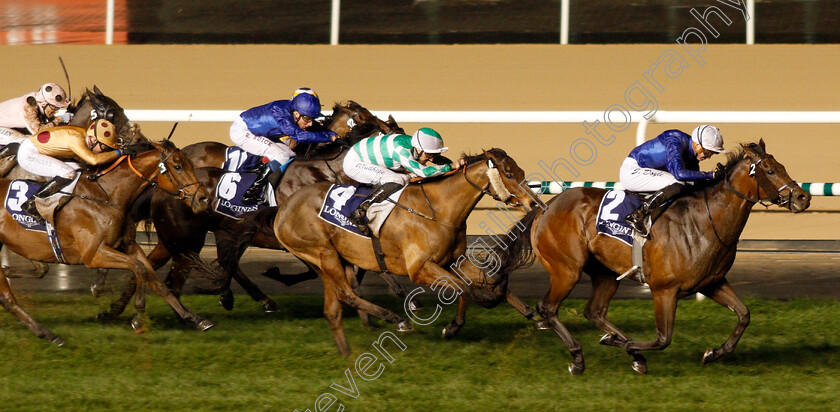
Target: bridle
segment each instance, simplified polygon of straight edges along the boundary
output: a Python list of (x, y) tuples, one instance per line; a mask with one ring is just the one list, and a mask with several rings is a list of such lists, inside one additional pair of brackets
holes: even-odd
[[(486, 160), (488, 168), (487, 172), (488, 178), (488, 183), (482, 188), (468, 178), (466, 168), (466, 166), (463, 167), (463, 175), (465, 180), (476, 189), (480, 191), (483, 194), (491, 196), (493, 199), (506, 204), (513, 196), (505, 187), (499, 188), (494, 182), (494, 180), (501, 181), (500, 173), (495, 163), (492, 158), (488, 157)], [(504, 200), (498, 193), (508, 193)], [(487, 190), (492, 187), (493, 191)]]
[[(790, 207), (793, 194), (793, 186), (797, 185), (797, 181), (791, 180), (777, 189), (770, 181), (765, 172), (757, 167), (769, 157), (765, 154), (757, 162), (750, 163), (749, 170), (750, 168), (749, 176), (755, 180), (756, 184), (756, 198), (749, 197), (732, 187), (729, 181), (729, 174), (727, 169), (724, 180), (725, 188), (733, 193), (737, 196), (752, 203), (759, 203), (763, 206), (768, 207), (772, 204), (776, 204), (782, 207)], [(760, 189), (763, 189), (765, 193), (772, 193), (776, 191), (777, 197), (760, 198)], [(786, 188), (788, 190), (787, 199), (782, 194)], [(762, 173), (755, 173), (760, 170)], [(770, 202), (770, 204), (765, 204), (765, 202)]]
[[(763, 206), (768, 207), (772, 204), (776, 204), (783, 207), (787, 206), (789, 208), (793, 194), (793, 188), (797, 183), (792, 179), (777, 190), (763, 170), (761, 174), (756, 173), (758, 166), (769, 157), (765, 155), (754, 162), (751, 162), (749, 166), (749, 176), (755, 180), (756, 184), (756, 197), (754, 198), (740, 192), (732, 186), (729, 180), (729, 170), (724, 170), (724, 187), (737, 196), (753, 204), (759, 203)], [(731, 250), (738, 244), (737, 239), (734, 245), (730, 245), (723, 241), (716, 229), (714, 221), (712, 217), (708, 201), (708, 191), (704, 191), (704, 199), (708, 217), (717, 240), (725, 247)], [(761, 198), (759, 189), (763, 189), (765, 193), (772, 193), (776, 189), (777, 196), (773, 198)], [(788, 195), (786, 200), (781, 193), (788, 188)], [(765, 202), (770, 202), (770, 204), (765, 204)]]
[[(200, 188), (201, 183), (197, 181), (189, 184), (182, 184), (174, 174), (169, 172), (167, 164), (170, 158), (177, 152), (173, 151), (168, 155), (164, 156), (163, 152), (159, 153), (161, 158), (156, 171), (151, 177), (147, 178), (140, 173), (133, 165), (130, 157), (127, 156), (129, 168), (138, 176), (147, 182), (154, 188), (158, 189), (180, 200), (189, 199), (191, 206), (195, 201), (195, 197), (198, 192), (197, 188), (192, 195), (188, 195), (185, 189), (198, 184)], [(156, 181), (158, 175), (165, 175), (171, 184), (178, 189), (176, 191), (170, 191), (160, 186)]]

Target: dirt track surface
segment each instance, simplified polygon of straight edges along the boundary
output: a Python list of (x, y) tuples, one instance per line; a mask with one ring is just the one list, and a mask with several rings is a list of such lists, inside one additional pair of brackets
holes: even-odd
[[(840, 252), (798, 252), (752, 251), (739, 253), (731, 271), (727, 277), (740, 297), (749, 297), (774, 299), (817, 298), (840, 299)], [(269, 295), (286, 294), (323, 294), (323, 289), (319, 280), (312, 280), (288, 287), (259, 274), (268, 268), (278, 264), (284, 273), (297, 273), (305, 271), (305, 267), (288, 253), (251, 248), (247, 251), (242, 262), (243, 271)], [(12, 290), (17, 293), (51, 293), (55, 292), (88, 293), (91, 284), (97, 276), (96, 271), (79, 266), (51, 265), (49, 273), (42, 279), (28, 277), (11, 279)], [(538, 263), (530, 268), (515, 272), (510, 278), (510, 289), (524, 298), (540, 298), (548, 289), (548, 274)], [(361, 296), (391, 293), (376, 273), (368, 273), (360, 291)], [(623, 281), (616, 298), (649, 298), (650, 294), (646, 288), (633, 281)], [(570, 298), (588, 298), (591, 289), (588, 277), (584, 276), (571, 294)], [(128, 275), (123, 272), (111, 276), (108, 288), (112, 290), (120, 285)], [(16, 256), (9, 260), (15, 267), (29, 270), (30, 265)], [(238, 295), (237, 305), (252, 305), (246, 295)], [(214, 249), (206, 248), (201, 255), (206, 259), (213, 259)], [(400, 282), (410, 290), (417, 286), (404, 278), (399, 278)], [(188, 283), (188, 292), (196, 293), (195, 283)], [(243, 290), (236, 286), (236, 294), (243, 294)], [(166, 271), (160, 270), (158, 276), (165, 276)]]

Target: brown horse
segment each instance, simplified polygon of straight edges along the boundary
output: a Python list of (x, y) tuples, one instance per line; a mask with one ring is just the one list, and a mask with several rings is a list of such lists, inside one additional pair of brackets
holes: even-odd
[[(69, 202), (55, 213), (56, 231), (63, 249), (63, 258), (69, 264), (83, 264), (91, 268), (105, 268), (129, 270), (134, 274), (133, 282), (139, 281), (141, 289), (135, 302), (138, 312), (134, 325), (142, 326), (145, 304), (142, 288), (147, 285), (166, 300), (181, 318), (194, 322), (202, 330), (212, 327), (212, 323), (199, 317), (184, 307), (157, 279), (147, 259), (134, 239), (133, 222), (126, 218), (127, 211), (137, 197), (148, 186), (154, 186), (187, 204), (196, 212), (201, 212), (208, 207), (207, 192), (197, 180), (191, 164), (181, 152), (169, 141), (158, 143), (145, 143), (135, 146), (140, 153), (135, 158), (123, 157), (110, 168), (98, 173), (99, 169), (88, 172), (79, 181)], [(4, 207), (0, 215), (0, 248), (6, 246), (27, 259), (48, 262), (57, 262), (46, 234), (27, 230), (18, 223)], [(0, 301), (8, 311), (17, 317), (38, 336), (60, 345), (64, 341), (31, 318), (18, 304), (11, 290), (4, 271), (0, 268)], [(4, 179), (0, 181), (0, 196), (6, 198), (11, 182)]]
[[(466, 219), (483, 195), (488, 194), (505, 203), (527, 210), (534, 201), (533, 194), (518, 185), (524, 180), (524, 171), (501, 149), (492, 149), (481, 155), (466, 157), (467, 165), (461, 170), (440, 178), (406, 187), (399, 201), (406, 208), (396, 207), (381, 229), (380, 236), (385, 265), (391, 273), (409, 277), (415, 283), (442, 286), (468, 293), (477, 303), (491, 308), (506, 298), (507, 273), (500, 270), (492, 280), (484, 271), (466, 271), (462, 274), (469, 282), (445, 269), (446, 265), (459, 260), (466, 252), (464, 239)], [(316, 271), (323, 281), (325, 289), (324, 311), (340, 353), (346, 357), (351, 352), (343, 330), (341, 302), (397, 325), (398, 330), (410, 330), (410, 324), (397, 314), (360, 298), (353, 290), (348, 280), (354, 265), (366, 270), (381, 271), (371, 242), (360, 241), (359, 237), (324, 221), (317, 216), (330, 184), (322, 183), (304, 188), (295, 193), (282, 204), (273, 220), (274, 232), (282, 245)]]
[(579, 374), (584, 372), (584, 359), (580, 345), (558, 319), (557, 312), (560, 305), (580, 279), (583, 270), (592, 278), (593, 291), (585, 310), (585, 317), (606, 333), (600, 343), (622, 348), (634, 358), (633, 369), (646, 374), (647, 366), (642, 351), (661, 350), (670, 345), (678, 299), (700, 292), (738, 315), (738, 323), (732, 334), (720, 348), (709, 349), (703, 356), (703, 363), (710, 362), (732, 352), (749, 323), (749, 312), (725, 278), (735, 259), (737, 241), (756, 202), (771, 202), (799, 214), (810, 206), (810, 195), (791, 179), (783, 166), (767, 153), (763, 141), (742, 146), (742, 150), (730, 155), (722, 179), (690, 189), (691, 193), (676, 200), (656, 222), (644, 247), (644, 274), (653, 297), (657, 338), (649, 343), (632, 340), (607, 318), (609, 303), (619, 285), (618, 275), (632, 267), (631, 248), (611, 237), (596, 233), (596, 218), (605, 190), (593, 188), (570, 189), (552, 199), (545, 210), (535, 209), (520, 222), (527, 228), (507, 250), (498, 252), (527, 256), (533, 253), (550, 274), (550, 289), (537, 307), (539, 313), (564, 342), (572, 356), (570, 373)]
[[(217, 234), (217, 246), (221, 250), (226, 249), (225, 238), (217, 233), (233, 218), (209, 211), (197, 214), (177, 200), (162, 193), (155, 193), (149, 198), (148, 215), (137, 216), (140, 220), (152, 219), (159, 241), (148, 257), (155, 269), (161, 268), (172, 257), (173, 265), (166, 277), (166, 284), (179, 296), (188, 274), (194, 267), (194, 257), (202, 250), (208, 230)], [(281, 201), (300, 188), (318, 181), (347, 182), (351, 180), (344, 174), (341, 166), (346, 150), (339, 145), (329, 145), (308, 150), (308, 158), (302, 155), (289, 166), (276, 191), (276, 195)], [(377, 133), (390, 133), (402, 130), (391, 117), (387, 123), (382, 121), (356, 102), (350, 101), (334, 105), (333, 114), (324, 122), (351, 144)], [(216, 161), (215, 167), (196, 167), (196, 174), (213, 199), (218, 181), (225, 171), (218, 168), (225, 161), (225, 151), (228, 146), (213, 142), (204, 142), (188, 146), (182, 151), (198, 165)], [(267, 313), (279, 310), (279, 306), (264, 293), (240, 270), (237, 263), (235, 272), (230, 274), (256, 302), (260, 302)], [(133, 294), (133, 290), (127, 287), (107, 312), (100, 314), (101, 319), (113, 319), (122, 312)], [(272, 231), (268, 231), (252, 241), (254, 246), (275, 249), (282, 249)], [(231, 277), (220, 279), (223, 291), (220, 301), (225, 308), (232, 309), (233, 295), (229, 288)], [(307, 274), (278, 276), (281, 282), (288, 283), (318, 277)], [(101, 279), (91, 288), (96, 292), (102, 283)]]

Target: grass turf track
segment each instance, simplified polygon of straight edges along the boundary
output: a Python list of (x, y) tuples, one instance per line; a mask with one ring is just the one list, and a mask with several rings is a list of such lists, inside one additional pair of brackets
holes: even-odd
[[(348, 387), (344, 372), (363, 351), (375, 352), (370, 345), (382, 331), (394, 331), (389, 324), (379, 331), (367, 331), (349, 309), (345, 311), (345, 325), (354, 355), (347, 359), (339, 357), (322, 314), (322, 299), (314, 296), (277, 296), (283, 312), (263, 315), (257, 304), (240, 295), (234, 312), (225, 312), (212, 296), (185, 296), (185, 305), (216, 322), (217, 327), (202, 333), (183, 327), (160, 298), (150, 298), (148, 312), (156, 322), (145, 336), (132, 333), (125, 314), (117, 323), (101, 324), (92, 320), (106, 302), (77, 295), (28, 295), (19, 299), (34, 317), (68, 341), (59, 349), (36, 337), (6, 311), (0, 313), (0, 366), (0, 411), (82, 410), (267, 411), (315, 410), (315, 400), (323, 393), (332, 393), (348, 411), (642, 410), (840, 410), (840, 303), (829, 300), (747, 300), (753, 319), (734, 354), (708, 366), (699, 364), (704, 351), (725, 341), (736, 323), (735, 314), (712, 302), (681, 301), (671, 347), (648, 355), (649, 375), (641, 376), (630, 370), (631, 358), (621, 350), (597, 344), (601, 333), (582, 316), (584, 301), (567, 301), (561, 308), (561, 319), (583, 346), (587, 369), (582, 377), (572, 377), (566, 370), (570, 355), (553, 331), (539, 331), (507, 305), (489, 311), (472, 306), (461, 334), (451, 342), (439, 337), (454, 308), (447, 308), (436, 323), (398, 336), (407, 346), (375, 381), (366, 381), (354, 375), (359, 394), (355, 399), (329, 388), (332, 383)], [(635, 338), (654, 339), (652, 301), (624, 300), (613, 303), (610, 317)], [(401, 301), (385, 297), (373, 300), (390, 308), (400, 308)], [(435, 301), (425, 301), (427, 317)], [(328, 410), (338, 411), (338, 402)]]

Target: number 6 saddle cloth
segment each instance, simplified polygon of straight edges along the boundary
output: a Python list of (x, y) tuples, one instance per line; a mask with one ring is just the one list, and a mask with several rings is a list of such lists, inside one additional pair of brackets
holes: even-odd
[[(334, 185), (328, 190), (321, 207), (319, 217), (324, 220), (347, 231), (363, 237), (368, 238), (360, 229), (349, 220), (348, 216), (374, 191), (374, 187), (367, 185)], [(371, 205), (366, 214), (370, 231), (375, 237), (379, 237), (379, 232), (386, 219), (395, 207), (404, 189), (403, 188), (393, 194), (385, 201)]]
[(596, 228), (598, 233), (615, 238), (631, 246), (633, 245), (633, 229), (625, 222), (625, 217), (641, 205), (642, 201), (635, 193), (621, 190), (610, 190), (604, 196), (598, 210)]

